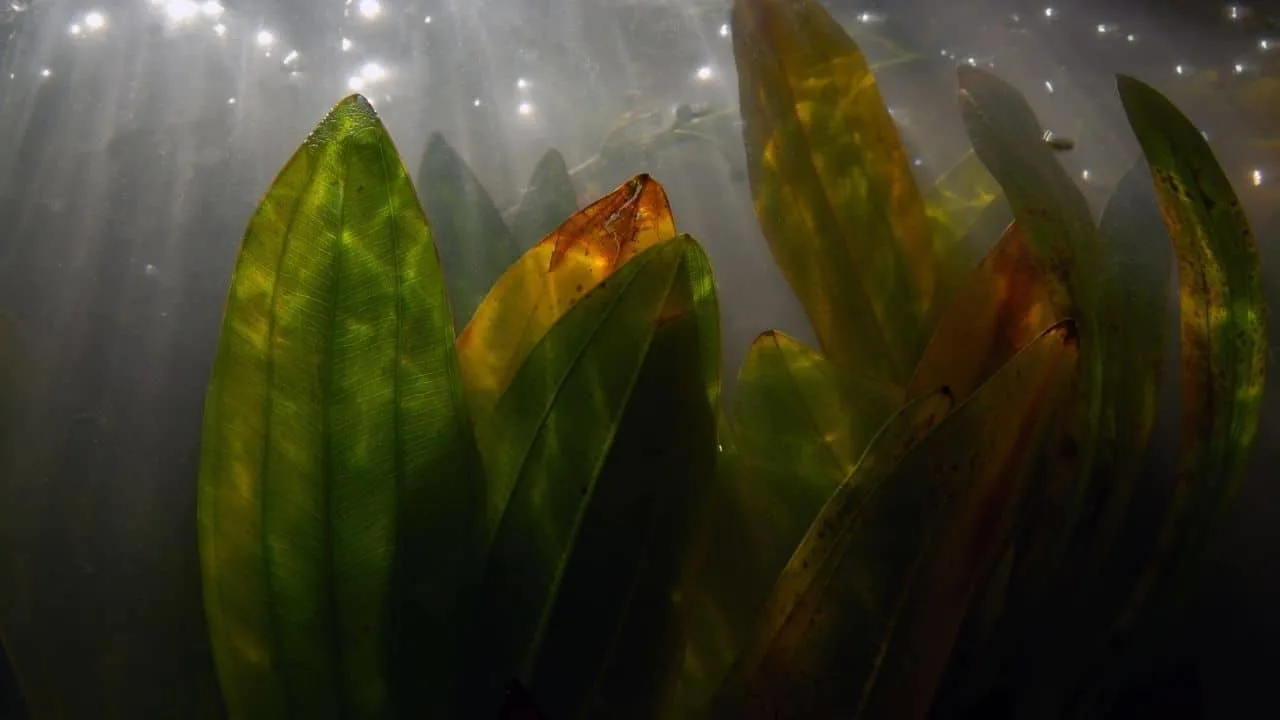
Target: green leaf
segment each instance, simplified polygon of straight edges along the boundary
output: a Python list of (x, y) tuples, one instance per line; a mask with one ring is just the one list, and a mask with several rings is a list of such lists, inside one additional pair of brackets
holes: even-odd
[(862, 53), (841, 27), (816, 0), (736, 0), (731, 18), (749, 175), (756, 215), (778, 265), (802, 304), (828, 359), (898, 392), (906, 384), (928, 336), (927, 322), (934, 311), (938, 270), (931, 225), (900, 138)]
[(455, 325), (460, 328), (470, 319), (476, 308), (497, 279), (519, 256), (516, 243), (491, 198), (471, 169), (439, 133), (433, 133), (424, 152), (418, 175), (423, 206), (432, 228), (445, 274)]
[(872, 443), (852, 476), (826, 504), (780, 578), (753, 641), (728, 685), (720, 710), (723, 717), (926, 717), (956, 635), (977, 588), (973, 579), (986, 577), (996, 568), (1021, 523), (1027, 475), (1045, 425), (1076, 366), (1077, 342), (1072, 321), (1053, 326), (939, 423), (951, 400), (946, 388), (907, 405)]
[(409, 658), (422, 691), (447, 691), (458, 638), (448, 621), (476, 558), (468, 554), (480, 512), (474, 443), (469, 431), (444, 286), (431, 237), (411, 182), (385, 129), (366, 100), (356, 94), (337, 104), (283, 168), (251, 220), (236, 264), (206, 402), (198, 496), (198, 524), (205, 604), (218, 673), (228, 710), (233, 717), (382, 717), (390, 708), (391, 658), (401, 659), (392, 636), (433, 637)]
[(577, 194), (563, 157), (558, 151), (553, 149), (546, 152), (535, 167), (512, 224), (512, 236), (517, 247), (523, 250), (532, 247), (542, 238), (553, 231), (577, 211)]
[(695, 241), (681, 237), (640, 252), (578, 301), (531, 350), (490, 417), (478, 427), (491, 482), (494, 537), (479, 606), (475, 665), (483, 716), (494, 711), (488, 700), (513, 678), (527, 687), (550, 717), (641, 716), (660, 703), (661, 669), (680, 639), (671, 593), (682, 573), (693, 497), (712, 477), (716, 441), (715, 404), (719, 390), (719, 327), (709, 263)]
[(1207, 537), (1236, 491), (1258, 430), (1267, 363), (1266, 313), (1257, 244), (1236, 195), (1206, 141), (1190, 120), (1154, 88), (1122, 74), (1116, 81), (1124, 109), (1149, 165), (1159, 206), (1178, 261), (1181, 316), (1182, 454), (1172, 503), (1162, 527), (1154, 559), (1140, 582), (1131, 611), (1135, 610), (1152, 591), (1159, 575), (1194, 565), (1204, 547)]

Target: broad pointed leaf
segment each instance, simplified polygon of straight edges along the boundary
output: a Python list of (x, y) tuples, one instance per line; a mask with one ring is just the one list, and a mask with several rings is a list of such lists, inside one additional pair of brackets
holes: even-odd
[(750, 182), (756, 215), (776, 260), (802, 304), (829, 360), (898, 391), (905, 385), (926, 341), (938, 278), (931, 226), (898, 132), (886, 108), (868, 64), (853, 40), (816, 0), (736, 0), (731, 17)]
[(752, 649), (744, 657), (740, 686), (729, 685), (724, 717), (925, 717), (960, 626), (975, 591), (974, 577), (985, 577), (998, 565), (1023, 517), (1020, 512), (1029, 470), (1047, 420), (1076, 367), (1077, 339), (1070, 320), (1048, 330), (929, 432), (917, 413), (945, 394), (927, 396), (904, 410), (905, 424), (891, 423), (873, 443), (855, 473), (825, 507), (781, 577)]
[(666, 194), (661, 185), (646, 175), (639, 175), (567, 219), (502, 274), (458, 339), (458, 351), (471, 407), (478, 421), (489, 413), (532, 348), (542, 339), (552, 325), (581, 298), (642, 250), (675, 237), (675, 225)]
[(1154, 88), (1123, 74), (1116, 80), (1122, 103), (1147, 160), (1159, 204), (1178, 262), (1181, 315), (1182, 456), (1173, 498), (1149, 572), (1140, 582), (1135, 602), (1140, 604), (1163, 572), (1196, 559), (1208, 534), (1237, 487), (1257, 433), (1267, 364), (1266, 312), (1257, 245), (1236, 195), (1206, 141), (1190, 120)]
[(535, 167), (512, 224), (512, 235), (517, 246), (522, 250), (529, 248), (558, 227), (577, 211), (577, 194), (563, 157), (559, 152), (553, 149), (546, 152)]
[(432, 228), (445, 274), (455, 325), (460, 328), (468, 321), (493, 284), (519, 256), (516, 243), (488, 193), (467, 164), (440, 133), (433, 133), (424, 152), (418, 175), (423, 206)]
[[(443, 281), (428, 228), (411, 182), (385, 129), (365, 99), (353, 95), (337, 105), (284, 167), (249, 223), (233, 277), (205, 408), (198, 505), (199, 537), (206, 611), (219, 676), (229, 714), (239, 717), (381, 717), (390, 708), (391, 658), (403, 659), (420, 688), (448, 695), (457, 639), (448, 621), (476, 558), (468, 554), (479, 511), (475, 448), (467, 422)], [(433, 639), (410, 656), (396, 654), (393, 630)]]
[(485, 696), (514, 679), (524, 684), (551, 717), (643, 715), (642, 708), (658, 706), (661, 671), (680, 635), (671, 593), (682, 573), (695, 494), (711, 480), (715, 459), (716, 422), (713, 407), (718, 392), (718, 320), (708, 262), (692, 239), (682, 238), (643, 250), (569, 309), (531, 350), (492, 413), (478, 430), (486, 448), (496, 528), (480, 604), (477, 673)]

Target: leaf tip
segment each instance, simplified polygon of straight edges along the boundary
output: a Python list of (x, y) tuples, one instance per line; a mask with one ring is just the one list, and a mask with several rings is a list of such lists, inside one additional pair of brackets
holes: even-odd
[(1062, 321), (1055, 326), (1050, 330), (1061, 334), (1064, 346), (1078, 348), (1079, 344), (1079, 336), (1078, 323), (1073, 319), (1069, 318)]

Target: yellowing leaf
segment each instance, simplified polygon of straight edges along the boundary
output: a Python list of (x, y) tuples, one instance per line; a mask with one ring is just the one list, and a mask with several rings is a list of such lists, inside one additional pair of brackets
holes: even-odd
[(1143, 600), (1161, 576), (1193, 566), (1215, 522), (1237, 487), (1257, 433), (1267, 366), (1266, 306), (1262, 288), (1257, 244), (1236, 195), (1205, 140), (1189, 119), (1156, 90), (1132, 77), (1120, 75), (1117, 82), (1122, 104), (1149, 164), (1158, 202), (1177, 258), (1181, 313), (1182, 455), (1172, 504), (1162, 528), (1156, 556), (1139, 586), (1132, 612)]
[(862, 53), (841, 27), (816, 0), (736, 0), (731, 18), (750, 182), (756, 215), (777, 263), (802, 304), (829, 360), (900, 393), (912, 372), (928, 334), (938, 280), (931, 225), (900, 138)]
[(642, 173), (569, 218), (527, 252), (500, 277), (457, 340), (459, 357), (471, 409), (479, 420), (488, 413), (530, 351), (554, 323), (579, 300), (633, 256), (647, 248), (675, 237), (675, 224), (665, 192), (657, 181)]
[(1060, 279), (1053, 277), (1037, 259), (1029, 244), (1028, 234), (1020, 224), (1013, 223), (953, 300), (952, 309), (943, 316), (907, 390), (908, 398), (918, 397), (938, 387), (948, 386), (959, 400), (966, 397), (1048, 327), (1065, 318), (1070, 303)]

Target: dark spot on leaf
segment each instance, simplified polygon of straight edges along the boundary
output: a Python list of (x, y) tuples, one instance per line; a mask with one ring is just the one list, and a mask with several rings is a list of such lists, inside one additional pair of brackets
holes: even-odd
[(578, 284), (576, 287), (576, 291), (580, 293), (583, 292), (583, 288), (584, 289), (582, 284)]

